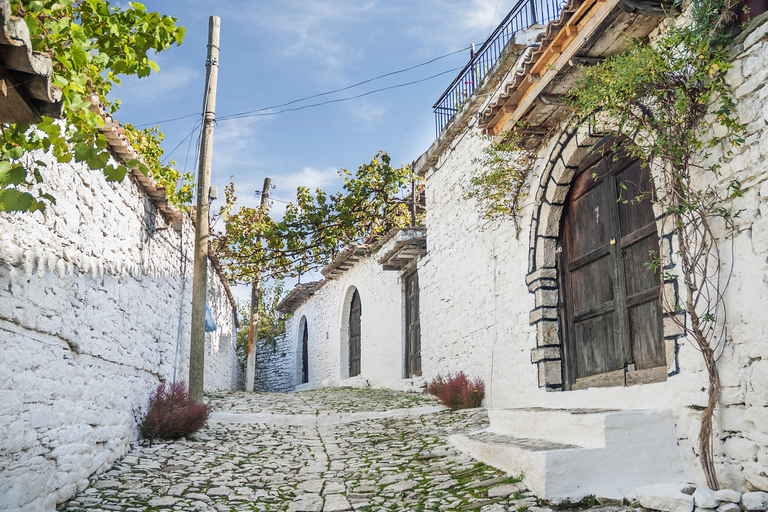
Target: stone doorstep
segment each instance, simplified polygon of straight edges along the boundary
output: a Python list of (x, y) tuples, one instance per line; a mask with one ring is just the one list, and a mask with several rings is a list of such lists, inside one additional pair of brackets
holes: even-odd
[[(525, 474), (524, 484), (540, 498), (556, 503), (566, 500), (578, 501), (589, 495), (613, 499), (635, 499), (637, 487), (660, 481), (676, 481), (682, 476), (673, 418), (667, 409), (630, 411), (595, 409), (556, 409), (529, 408), (490, 411), (491, 426), (483, 431), (452, 435), (447, 439), (453, 446), (479, 460), (513, 475)], [(633, 460), (633, 465), (627, 465), (626, 460)]]

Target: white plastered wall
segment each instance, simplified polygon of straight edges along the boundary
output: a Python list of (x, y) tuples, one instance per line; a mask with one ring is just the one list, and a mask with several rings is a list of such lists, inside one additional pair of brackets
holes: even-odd
[[(173, 379), (186, 380), (188, 373), (192, 284), (193, 227), (185, 215), (181, 238), (155, 209), (130, 176), (120, 183), (107, 183), (103, 175), (80, 164), (59, 164), (47, 154), (37, 158), (46, 162), (45, 184), (58, 201), (44, 212), (0, 214), (0, 346), (4, 355), (0, 364), (0, 434), (0, 494), (9, 510), (48, 511), (86, 486), (90, 475), (103, 471), (128, 450), (130, 441), (138, 436), (131, 408), (145, 406), (150, 393), (160, 381)], [(232, 307), (219, 278), (209, 264), (207, 300), (219, 329), (206, 335), (205, 358), (205, 390), (231, 389), (235, 364), (233, 357), (234, 324)], [(183, 276), (182, 252), (187, 257)]]
[[(668, 406), (676, 417), (678, 442), (686, 473), (699, 483), (704, 481), (697, 457), (700, 413), (689, 406), (705, 404), (707, 380), (701, 356), (691, 344), (682, 338), (669, 354), (670, 374), (665, 382), (626, 387), (598, 388), (575, 391), (548, 391), (541, 387), (531, 352), (537, 345), (537, 330), (528, 320), (536, 303), (526, 284), (529, 259), (531, 217), (535, 211), (534, 198), (548, 160), (560, 154), (555, 138), (541, 152), (529, 195), (522, 201), (520, 238), (515, 240), (512, 222), (489, 225), (479, 217), (475, 202), (460, 200), (485, 142), (471, 122), (466, 132), (456, 139), (427, 177), (427, 203), (428, 255), (420, 261), (422, 346), (426, 376), (462, 370), (471, 376), (481, 376), (487, 385), (486, 407), (497, 409), (524, 407), (648, 409)], [(768, 40), (765, 25), (756, 29), (733, 48), (734, 68), (727, 74), (749, 135), (722, 170), (721, 185), (736, 177), (742, 182), (743, 196), (732, 201), (733, 212), (741, 210), (733, 239), (722, 237), (723, 268), (734, 267), (726, 295), (728, 340), (719, 361), (722, 385), (720, 406), (715, 415), (717, 468), (721, 485), (743, 490), (768, 488), (768, 317), (764, 314), (768, 298), (768, 114), (765, 104), (768, 93)], [(712, 174), (701, 174), (700, 180), (714, 179)]]
[[(398, 271), (383, 271), (374, 254), (364, 257), (353, 267), (338, 278), (328, 282), (294, 312), (287, 323), (287, 336), (295, 342), (296, 382), (300, 382), (302, 321), (305, 317), (308, 328), (309, 384), (297, 386), (297, 390), (319, 387), (326, 378), (334, 383), (364, 385), (398, 388), (411, 385), (403, 383), (403, 302), (402, 285)], [(361, 375), (349, 380), (349, 312), (352, 296), (355, 290), (359, 292), (361, 303)]]

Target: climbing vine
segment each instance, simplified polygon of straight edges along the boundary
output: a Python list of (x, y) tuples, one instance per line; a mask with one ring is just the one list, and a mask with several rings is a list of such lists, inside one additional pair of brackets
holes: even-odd
[(108, 181), (121, 181), (130, 167), (139, 163), (133, 160), (126, 165), (111, 163), (107, 140), (98, 130), (103, 124), (102, 116), (90, 110), (92, 102), (103, 103), (111, 113), (118, 109), (119, 101), (107, 102), (107, 96), (114, 84), (119, 84), (121, 75), (148, 76), (152, 70), (159, 71), (159, 66), (148, 57), (183, 42), (184, 28), (176, 25), (176, 18), (148, 11), (141, 3), (131, 2), (124, 8), (113, 7), (107, 0), (11, 0), (12, 13), (26, 22), (34, 50), (50, 55), (53, 65), (53, 84), (62, 90), (64, 123), (46, 116), (37, 124), (0, 124), (0, 211), (37, 211), (56, 199), (39, 186), (33, 194), (34, 187), (43, 183), (46, 170), (43, 162), (21, 157), (35, 150), (50, 151), (59, 162), (85, 162), (90, 169), (102, 171)]
[(500, 142), (493, 142), (484, 148), (481, 156), (472, 161), (480, 167), (470, 179), (469, 185), (463, 195), (463, 199), (476, 199), (480, 207), (480, 214), (487, 219), (497, 221), (504, 219), (512, 219), (518, 238), (520, 233), (519, 213), (521, 200), (525, 198), (525, 185), (535, 166), (538, 152), (544, 141), (544, 137), (532, 139), (525, 131), (527, 124), (518, 122), (505, 134)]
[[(733, 148), (744, 142), (745, 127), (740, 124), (725, 75), (731, 65), (727, 59), (728, 28), (734, 20), (732, 0), (696, 0), (691, 9), (692, 22), (684, 26), (672, 25), (664, 35), (650, 43), (646, 41), (631, 41), (625, 52), (583, 71), (583, 76), (570, 97), (578, 119), (591, 119), (600, 129), (620, 136), (612, 151), (619, 145), (624, 153), (643, 158), (651, 166), (655, 192), (645, 191), (661, 208), (666, 216), (663, 229), (673, 234), (678, 264), (674, 269), (680, 274), (675, 276), (667, 257), (659, 253), (650, 265), (659, 271), (662, 280), (680, 279), (684, 287), (681, 304), (674, 303), (675, 297), (662, 296), (665, 310), (674, 313), (685, 312), (686, 316), (675, 314), (670, 316), (702, 354), (709, 376), (708, 399), (702, 414), (699, 440), (700, 460), (710, 489), (718, 489), (714, 466), (712, 420), (719, 393), (718, 353), (726, 339), (724, 293), (731, 272), (722, 269), (719, 233), (728, 233), (738, 212), (731, 211), (728, 200), (741, 195), (738, 177), (722, 175), (722, 162), (731, 156)], [(709, 152), (716, 148), (721, 156), (715, 157)]]
[(129, 124), (124, 125), (126, 138), (144, 159), (147, 170), (158, 184), (165, 188), (166, 198), (169, 202), (187, 212), (193, 196), (194, 175), (190, 172), (181, 173), (175, 169), (176, 161), (170, 160), (164, 165), (161, 160), (164, 150), (159, 146), (165, 136), (157, 126), (140, 130)]

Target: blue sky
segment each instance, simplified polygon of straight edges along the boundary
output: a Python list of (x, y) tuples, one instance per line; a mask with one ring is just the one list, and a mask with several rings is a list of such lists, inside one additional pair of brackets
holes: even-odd
[[(201, 113), (204, 84), (208, 17), (215, 14), (221, 18), (221, 47), (214, 144), (212, 183), (222, 191), (232, 175), (241, 204), (256, 205), (255, 191), (260, 189), (266, 175), (273, 179), (274, 210), (281, 210), (281, 201), (291, 201), (299, 184), (333, 191), (341, 186), (337, 178), (338, 168), (354, 169), (373, 158), (380, 149), (390, 153), (393, 163), (410, 162), (426, 151), (435, 137), (434, 116), (430, 108), (469, 59), (469, 50), (461, 51), (474, 43), (479, 47), (515, 3), (511, 0), (385, 0), (311, 0), (253, 1), (149, 0), (143, 3), (150, 10), (177, 17), (186, 30), (185, 43), (156, 56), (162, 72), (143, 79), (127, 78), (112, 94), (123, 102), (116, 120), (136, 125), (159, 124), (166, 137), (163, 145), (167, 154), (192, 132), (199, 115), (168, 123), (159, 121)], [(348, 86), (383, 74), (414, 66), (454, 52), (459, 52), (423, 66), (335, 94), (291, 105), (295, 107), (357, 95), (446, 73), (421, 83), (371, 94), (360, 98), (282, 114), (226, 120), (226, 116), (264, 108)], [(182, 143), (171, 155), (180, 168), (194, 169), (196, 139)]]

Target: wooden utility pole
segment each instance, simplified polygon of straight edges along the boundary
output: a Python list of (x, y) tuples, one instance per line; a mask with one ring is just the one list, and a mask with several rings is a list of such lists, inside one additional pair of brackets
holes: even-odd
[[(250, 319), (246, 366), (246, 391), (253, 391), (255, 378), (255, 354), (254, 341), (258, 339), (257, 333), (259, 312), (258, 305), (260, 297), (260, 269), (258, 269), (252, 282)], [(263, 187), (261, 193), (261, 200), (260, 207), (262, 214), (267, 206), (271, 182), (271, 178), (265, 178)], [(260, 248), (263, 235), (260, 233), (257, 238), (257, 244)]]
[(196, 223), (193, 284), (190, 354), (189, 371), (189, 388), (191, 399), (202, 403), (204, 384), (205, 321), (209, 232), (209, 197), (217, 83), (219, 47), (220, 18), (212, 15), (209, 19), (209, 35), (206, 66), (207, 73), (203, 111), (203, 123), (200, 149), (197, 194)]

